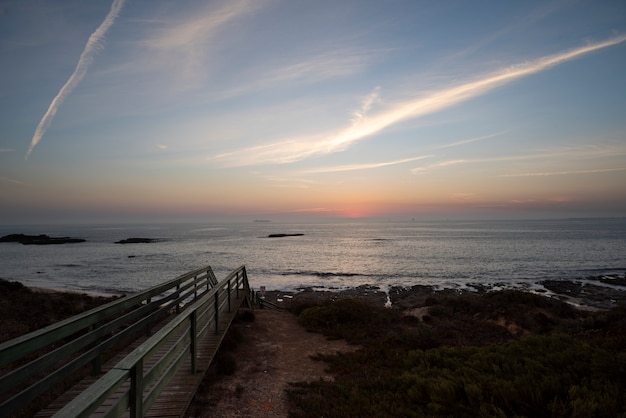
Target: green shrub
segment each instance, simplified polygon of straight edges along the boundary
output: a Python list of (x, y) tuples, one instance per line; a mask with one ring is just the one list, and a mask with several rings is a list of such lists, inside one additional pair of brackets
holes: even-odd
[[(373, 307), (354, 300), (346, 300), (304, 310), (298, 319), (306, 327), (333, 336), (360, 342), (361, 348), (353, 352), (318, 357), (327, 363), (336, 380), (294, 384), (288, 392), (289, 398), (297, 409), (292, 412), (294, 417), (566, 417), (611, 417), (626, 416), (626, 356), (624, 341), (623, 310), (613, 310), (586, 322), (593, 338), (584, 333), (578, 338), (564, 334), (530, 336), (517, 339), (498, 339), (502, 343), (476, 346), (441, 346), (437, 327), (446, 327), (431, 310), (433, 328), (429, 331), (413, 321), (403, 320), (400, 313), (393, 310)], [(503, 292), (498, 295), (485, 296), (481, 306), (480, 297), (446, 301), (432, 307), (451, 318), (464, 318), (460, 321), (445, 320), (454, 330), (461, 329), (466, 333), (491, 332), (484, 325), (492, 317), (506, 316), (542, 332), (553, 329), (563, 321), (583, 316), (536, 294), (528, 296), (513, 292)]]
[(402, 375), (410, 399), (426, 414), (439, 414), (443, 412), (455, 416), (480, 416), (486, 411), (493, 411), (497, 414), (503, 413), (507, 416), (551, 417), (556, 416), (617, 416), (625, 411), (622, 397), (626, 388), (622, 377), (625, 365), (622, 361), (617, 363), (611, 354), (565, 335), (527, 337), (498, 345), (479, 347), (449, 347), (432, 350), (412, 352), (406, 359), (406, 372)]
[(288, 311), (292, 313), (297, 316), (298, 316), (305, 310), (309, 308), (320, 306), (324, 304), (324, 302), (320, 302), (318, 299), (310, 298), (305, 296), (303, 297), (299, 297), (295, 299), (290, 303), (287, 306)]
[(358, 343), (383, 337), (402, 324), (402, 316), (399, 311), (377, 306), (373, 306), (365, 302), (355, 299), (343, 299), (335, 302), (329, 302), (322, 306), (316, 306), (305, 309), (298, 317), (299, 324), (309, 330), (322, 332), (329, 337), (345, 339), (350, 342)]

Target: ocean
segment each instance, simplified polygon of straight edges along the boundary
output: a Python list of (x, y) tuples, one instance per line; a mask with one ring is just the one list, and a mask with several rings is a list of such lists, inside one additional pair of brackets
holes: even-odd
[[(17, 233), (84, 238), (84, 243), (39, 246), (0, 242), (0, 278), (37, 287), (95, 293), (136, 292), (204, 266), (211, 265), (219, 280), (241, 265), (245, 265), (251, 285), (256, 288), (264, 286), (269, 290), (293, 290), (304, 287), (339, 289), (371, 284), (385, 290), (392, 286), (432, 285), (438, 288), (522, 288), (528, 290), (540, 290), (540, 281), (546, 279), (583, 279), (587, 277), (626, 273), (626, 218), (611, 219), (526, 220), (522, 221), (444, 221), (383, 222), (283, 223), (273, 222), (74, 225), (0, 225), (0, 236)], [(142, 244), (118, 244), (114, 242), (131, 237), (156, 238), (157, 242)], [(276, 238), (267, 238), (271, 234), (303, 234)]]

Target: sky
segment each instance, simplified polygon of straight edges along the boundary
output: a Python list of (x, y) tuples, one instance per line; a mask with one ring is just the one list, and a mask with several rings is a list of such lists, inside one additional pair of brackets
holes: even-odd
[(626, 216), (626, 1), (569, 0), (557, 1), (285, 0), (0, 0), (0, 223), (43, 223), (55, 221), (241, 220), (370, 219), (497, 219)]

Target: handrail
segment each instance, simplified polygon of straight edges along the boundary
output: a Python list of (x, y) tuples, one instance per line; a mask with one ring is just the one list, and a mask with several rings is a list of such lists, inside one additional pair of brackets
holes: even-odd
[[(8, 416), (51, 388), (66, 379), (86, 364), (92, 363), (94, 372), (99, 373), (100, 358), (105, 352), (129, 337), (142, 333), (151, 333), (151, 324), (174, 308), (178, 313), (182, 304), (200, 297), (216, 286), (218, 282), (210, 266), (206, 266), (135, 294), (123, 297), (52, 325), (0, 344), (0, 367), (9, 366), (12, 370), (0, 377), (0, 416)], [(41, 350), (48, 351), (27, 362), (28, 356)], [(13, 362), (18, 366), (10, 366)]]
[(189, 373), (205, 372), (196, 368), (197, 343), (211, 331), (218, 335), (220, 330), (220, 313), (232, 311), (231, 301), (235, 299), (248, 298), (252, 293), (249, 286), (245, 266), (241, 266), (207, 292), (197, 301), (114, 366), (110, 371), (57, 412), (53, 417), (87, 417), (102, 405), (111, 393), (123, 391), (122, 395), (110, 405), (104, 415), (108, 417), (122, 416), (130, 409), (130, 417), (142, 417), (152, 404), (169, 381), (180, 368), (184, 360), (189, 356), (191, 365)]

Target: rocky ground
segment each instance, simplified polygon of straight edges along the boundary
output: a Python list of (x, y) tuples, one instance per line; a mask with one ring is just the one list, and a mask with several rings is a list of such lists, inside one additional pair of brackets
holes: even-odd
[(308, 332), (297, 323), (296, 316), (284, 310), (264, 309), (254, 311), (254, 321), (241, 321), (236, 324), (236, 331), (241, 339), (236, 348), (236, 369), (233, 375), (220, 375), (215, 365), (208, 372), (187, 414), (188, 417), (212, 417), (219, 418), (252, 417), (288, 417), (289, 407), (285, 391), (291, 382), (333, 379), (325, 370), (325, 364), (310, 357), (319, 354), (332, 354), (357, 349), (343, 341), (326, 339), (323, 335)]
[[(427, 299), (435, 295), (442, 296), (452, 296), (470, 293), (483, 294), (493, 290), (488, 286), (476, 284), (465, 290), (451, 289), (437, 290), (434, 286), (420, 285), (409, 287), (403, 287), (395, 286), (390, 288), (388, 294), (379, 287), (366, 285), (344, 290), (301, 288), (296, 292), (287, 292), (273, 291), (264, 293), (267, 300), (281, 307), (288, 307), (295, 302), (329, 300), (336, 300), (344, 298), (354, 298), (367, 300), (377, 304), (388, 305), (401, 309), (409, 309), (425, 304)], [(580, 308), (589, 309), (610, 309), (618, 305), (626, 304), (626, 275), (620, 275), (594, 276), (575, 280), (544, 280), (537, 283), (544, 288), (536, 292), (552, 298), (566, 302)]]

